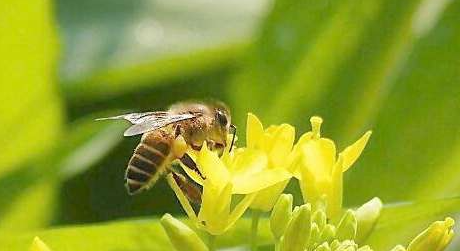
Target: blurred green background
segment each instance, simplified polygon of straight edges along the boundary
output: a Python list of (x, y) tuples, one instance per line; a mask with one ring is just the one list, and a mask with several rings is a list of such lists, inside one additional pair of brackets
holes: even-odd
[[(234, 122), (239, 128), (240, 145), (244, 144), (245, 115), (248, 111), (257, 114), (265, 124), (286, 122), (295, 125), (299, 135), (309, 129), (309, 116), (318, 115), (324, 117), (323, 134), (335, 140), (341, 150), (370, 128), (374, 131), (371, 141), (360, 159), (345, 177), (345, 205), (356, 206), (377, 195), (386, 203), (456, 197), (460, 192), (460, 1), (450, 0), (275, 0), (235, 0), (231, 1), (191, 0), (40, 0), (0, 0), (0, 230), (15, 231), (40, 229), (44, 227), (86, 223), (182, 211), (164, 181), (140, 196), (128, 196), (123, 185), (124, 168), (140, 138), (123, 138), (124, 123), (94, 122), (94, 118), (130, 111), (162, 110), (174, 102), (189, 99), (220, 99), (231, 107)], [(296, 186), (290, 186), (289, 191), (299, 194)]]

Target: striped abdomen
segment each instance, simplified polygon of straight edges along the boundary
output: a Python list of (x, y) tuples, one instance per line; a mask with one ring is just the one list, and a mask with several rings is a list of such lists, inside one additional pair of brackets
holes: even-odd
[(157, 130), (144, 134), (139, 144), (136, 148), (133, 155), (130, 160), (125, 175), (127, 189), (129, 194), (134, 194), (150, 187), (157, 181), (160, 176), (164, 174), (171, 161), (171, 146), (173, 138), (167, 131), (161, 130)]

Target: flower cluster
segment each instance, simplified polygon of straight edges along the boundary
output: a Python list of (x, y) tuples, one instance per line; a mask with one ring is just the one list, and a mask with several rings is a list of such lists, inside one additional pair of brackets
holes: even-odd
[[(270, 225), (274, 237), (275, 249), (280, 251), (341, 250), (373, 250), (368, 246), (359, 247), (357, 243), (362, 243), (371, 234), (380, 215), (382, 204), (377, 197), (355, 210), (346, 210), (342, 209), (343, 183), (343, 173), (349, 169), (358, 158), (365, 147), (371, 135), (370, 130), (355, 142), (337, 154), (335, 143), (331, 140), (321, 136), (322, 118), (312, 117), (310, 121), (312, 129), (300, 136), (299, 140), (295, 143), (295, 128), (288, 124), (274, 125), (264, 128), (259, 119), (253, 114), (248, 114), (246, 138), (246, 147), (237, 148), (228, 153), (227, 151), (220, 157), (205, 146), (198, 152), (188, 150), (206, 180), (184, 167), (186, 174), (203, 187), (202, 203), (197, 214), (172, 177), (167, 178), (184, 209), (194, 225), (212, 236), (224, 234), (243, 214), (249, 208), (257, 212), (271, 212)], [(452, 238), (453, 220), (449, 218), (444, 221), (436, 222), (416, 238), (408, 245), (407, 250), (412, 251), (433, 250), (439, 251), (444, 249)], [(212, 250), (213, 246), (208, 246), (188, 227), (168, 214), (161, 221), (167, 233), (177, 250), (189, 250), (192, 245), (187, 243), (196, 242), (194, 250)], [(305, 204), (292, 209), (292, 195), (281, 195), (289, 181), (293, 176), (298, 180)], [(251, 231), (257, 231), (257, 218), (252, 219), (256, 222)], [(403, 246), (396, 246), (394, 250), (406, 250)], [(173, 231), (185, 231), (182, 235)]]
[[(343, 184), (343, 173), (349, 169), (358, 158), (369, 140), (371, 132), (367, 132), (355, 142), (337, 154), (335, 143), (331, 140), (321, 136), (322, 118), (312, 117), (310, 121), (312, 130), (303, 134), (295, 143), (295, 128), (287, 124), (271, 126), (265, 129), (259, 119), (253, 114), (248, 114), (246, 138), (247, 146), (225, 151), (220, 157), (204, 144), (200, 151), (186, 150), (197, 164), (201, 175), (184, 167), (186, 174), (202, 187), (201, 203), (197, 213), (173, 174), (168, 174), (167, 180), (192, 223), (192, 228), (167, 213), (160, 221), (173, 246), (179, 251), (207, 251), (214, 250), (213, 239), (217, 236), (224, 234), (249, 208), (258, 214), (271, 211), (269, 219), (275, 251), (372, 251), (371, 246), (361, 246), (372, 233), (379, 219), (383, 203), (376, 197), (355, 210), (342, 208)], [(443, 251), (452, 240), (454, 220), (449, 217), (444, 220), (432, 223), (429, 227), (410, 242), (407, 246), (398, 245), (390, 251)], [(304, 201), (303, 205), (293, 207), (293, 196), (282, 193), (291, 178), (297, 178)], [(254, 217), (250, 236), (252, 249), (257, 250), (256, 238), (258, 217)], [(49, 251), (45, 244), (36, 237), (30, 250), (39, 251)], [(196, 232), (197, 228), (208, 235), (210, 240), (205, 243)]]
[[(270, 216), (270, 226), (272, 233), (275, 238), (275, 250), (280, 251), (333, 251), (337, 250), (350, 251), (372, 251), (373, 249), (369, 246), (360, 246), (356, 243), (361, 243), (364, 237), (368, 236), (379, 217), (382, 204), (378, 198), (373, 199), (356, 210), (347, 210), (336, 225), (327, 221), (328, 216), (324, 207), (319, 207), (314, 211), (309, 203), (296, 207), (292, 211), (292, 196), (283, 194), (278, 200)], [(437, 251), (445, 250), (444, 249), (452, 239), (453, 235), (452, 227), (454, 223), (452, 218), (448, 218), (444, 221), (437, 221), (413, 240), (409, 245), (407, 249), (400, 245), (397, 246), (390, 251), (426, 251), (430, 250)]]

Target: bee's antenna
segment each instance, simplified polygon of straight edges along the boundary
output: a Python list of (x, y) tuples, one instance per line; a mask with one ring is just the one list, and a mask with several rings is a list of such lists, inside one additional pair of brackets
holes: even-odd
[(229, 152), (232, 150), (234, 143), (237, 129), (235, 125), (231, 124), (230, 127), (231, 128), (233, 129), (233, 135), (230, 148), (229, 147)]

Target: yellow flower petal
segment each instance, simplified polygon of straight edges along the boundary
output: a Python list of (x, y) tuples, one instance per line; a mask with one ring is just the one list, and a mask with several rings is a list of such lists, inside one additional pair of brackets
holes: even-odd
[(322, 193), (316, 185), (320, 182), (316, 180), (320, 177), (316, 177), (313, 172), (310, 171), (311, 167), (304, 166), (300, 168), (299, 169), (301, 177), (299, 183), (300, 186), (303, 199), (304, 202), (309, 202), (313, 203), (319, 199), (321, 198)]
[(275, 169), (266, 169), (257, 173), (257, 175), (253, 175), (237, 176), (234, 178), (232, 182), (234, 185), (233, 194), (247, 194), (256, 192), (291, 178), (291, 174), (283, 168), (277, 168)]
[(288, 157), (292, 149), (295, 138), (295, 129), (291, 125), (285, 124), (281, 124), (276, 130), (272, 135), (273, 135), (270, 143), (266, 142), (269, 147), (267, 154), (268, 154), (272, 167), (282, 167), (284, 163), (286, 163)]
[(310, 132), (304, 133), (299, 139), (293, 148), (293, 152), (299, 151), (305, 143), (306, 143), (311, 140), (312, 140), (313, 134), (311, 131)]
[[(181, 167), (187, 175), (189, 177), (195, 182), (200, 185), (204, 184), (203, 183), (203, 179), (202, 178), (196, 171), (192, 170), (183, 164), (181, 163), (183, 162), (178, 161)], [(187, 154), (193, 159), (196, 164), (197, 161), (197, 156), (198, 152), (191, 150), (186, 152), (188, 153)], [(197, 165), (197, 167), (203, 174), (203, 170), (201, 170), (201, 166)]]
[(204, 186), (202, 196), (202, 200), (201, 207), (199, 212), (198, 217), (199, 222), (212, 222), (213, 218), (212, 218), (215, 214), (215, 208), (217, 203), (220, 198), (219, 197), (221, 191), (218, 187), (214, 185), (207, 179), (206, 179), (203, 184)]
[(307, 132), (302, 135), (294, 146), (289, 156), (288, 165), (287, 169), (298, 179), (300, 180), (301, 178), (300, 172), (299, 168), (301, 167), (301, 162), (303, 158), (303, 145), (307, 143), (308, 141), (312, 140), (313, 133), (311, 132)]
[(206, 143), (204, 143), (199, 153), (197, 160), (197, 164), (201, 167), (203, 175), (205, 176), (207, 180), (211, 182), (215, 185), (219, 187), (219, 190), (223, 188), (223, 186), (229, 182), (230, 178), (230, 174), (227, 169), (223, 162), (218, 157), (217, 153), (210, 151), (207, 147)]
[(331, 184), (331, 189), (330, 194), (328, 194), (326, 199), (328, 203), (327, 211), (329, 216), (333, 219), (339, 215), (341, 210), (343, 197), (343, 167), (344, 159), (342, 155), (339, 155), (338, 161), (336, 163), (333, 168)]
[(269, 134), (273, 134), (277, 131), (279, 126), (275, 125), (270, 125), (269, 127), (265, 129), (265, 133)]
[(257, 148), (262, 141), (263, 140), (264, 132), (262, 124), (258, 118), (253, 114), (252, 113), (248, 113), (246, 129), (247, 130), (246, 135), (246, 143), (248, 148)]
[(278, 198), (281, 194), (287, 185), (289, 181), (290, 180), (285, 180), (262, 190), (257, 193), (257, 195), (252, 203), (250, 207), (253, 209), (262, 210), (260, 211), (266, 212), (270, 211), (272, 209)]
[(251, 204), (253, 201), (256, 195), (256, 193), (251, 194), (245, 195), (245, 197), (236, 205), (234, 209), (231, 213), (228, 219), (227, 225), (228, 225), (226, 230), (235, 224), (235, 223), (244, 213)]
[(202, 196), (202, 203), (200, 211), (198, 217), (199, 221), (203, 223), (201, 227), (210, 233), (214, 235), (219, 235), (223, 233), (226, 229), (228, 225), (229, 212), (230, 208), (231, 198), (232, 185), (229, 183), (225, 185), (223, 189), (219, 191), (217, 187), (213, 185), (205, 179), (203, 195)]
[(361, 154), (367, 143), (372, 133), (371, 131), (368, 131), (359, 139), (354, 143), (346, 148), (342, 153), (342, 154), (344, 158), (343, 172), (344, 172), (350, 168), (352, 164), (356, 161)]
[(252, 149), (244, 148), (246, 149), (239, 149), (240, 151), (236, 151), (232, 161), (228, 167), (229, 171), (230, 171), (232, 176), (251, 176), (261, 171), (266, 168), (267, 162), (268, 162), (266, 154), (260, 150)]
[(225, 216), (225, 218), (229, 215), (230, 211), (230, 207), (232, 195), (233, 185), (230, 183), (228, 183), (217, 197), (219, 202), (214, 205), (216, 209), (215, 208), (216, 216), (220, 217), (219, 218), (218, 220), (222, 220)]
[(306, 167), (309, 168), (315, 177), (329, 177), (332, 172), (332, 168), (335, 163), (336, 150), (335, 145), (333, 141), (325, 138), (321, 138), (316, 140), (311, 140), (307, 142), (303, 145), (303, 160)]

